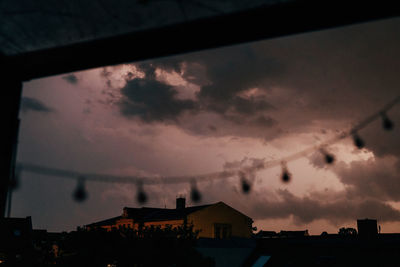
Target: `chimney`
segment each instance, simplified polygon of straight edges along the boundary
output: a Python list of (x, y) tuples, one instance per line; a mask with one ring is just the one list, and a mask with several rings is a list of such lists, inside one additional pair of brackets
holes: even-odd
[(185, 198), (183, 197), (178, 197), (176, 200), (176, 209), (184, 209), (185, 207)]
[(123, 211), (122, 217), (126, 218), (127, 216), (128, 218), (128, 209), (129, 208), (125, 207), (124, 206)]
[(373, 219), (358, 219), (357, 222), (358, 234), (360, 237), (369, 238), (373, 238), (377, 236), (378, 234), (377, 220)]

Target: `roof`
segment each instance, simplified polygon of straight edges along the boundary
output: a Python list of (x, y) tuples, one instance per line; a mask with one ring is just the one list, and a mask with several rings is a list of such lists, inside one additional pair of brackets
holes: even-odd
[(260, 238), (265, 238), (278, 237), (278, 234), (274, 231), (266, 231), (260, 230), (259, 232), (255, 234), (255, 237)]
[(92, 227), (112, 225), (116, 223), (118, 220), (126, 218), (137, 220), (144, 222), (149, 221), (153, 221), (176, 220), (183, 219), (189, 214), (213, 205), (213, 204), (209, 205), (205, 205), (189, 207), (181, 209), (150, 208), (148, 207), (136, 208), (124, 207), (123, 210), (127, 212), (127, 216), (121, 215), (123, 216), (118, 216), (86, 225), (86, 227)]
[(147, 207), (137, 208), (123, 207), (123, 215), (85, 225), (90, 227), (97, 226), (104, 226), (116, 224), (117, 220), (124, 219), (133, 219), (134, 221), (147, 222), (160, 221), (175, 220), (179, 220), (183, 219), (188, 215), (211, 206), (222, 204), (234, 210), (240, 214), (251, 220), (251, 218), (244, 214), (231, 207), (223, 202), (218, 202), (218, 203), (196, 206), (189, 207), (178, 209), (154, 208)]
[(125, 218), (140, 219), (145, 217), (152, 213), (162, 210), (164, 209), (159, 208), (151, 208), (147, 207), (137, 208), (124, 207), (123, 209), (125, 214), (125, 210), (126, 212), (126, 217), (123, 213), (123, 217)]
[(179, 209), (161, 209), (152, 213), (148, 214), (144, 219), (144, 221), (156, 221), (169, 220), (182, 219), (186, 216), (192, 213), (210, 206), (212, 205), (201, 205), (203, 206), (198, 206), (190, 207)]
[[(15, 66), (21, 79), (25, 80), (86, 69), (194, 51), (310, 31), (323, 29), (367, 21), (398, 16), (399, 12), (395, 1), (388, 0), (359, 2), (355, 0), (342, 1), (334, 0), (264, 0), (250, 1), (232, 0), (214, 1), (210, 0), (196, 1), (177, 1), (173, 0), (157, 1), (144, 0), (140, 1), (121, 0), (85, 1), (62, 1), (40, 0), (35, 1), (25, 0), (5, 0), (0, 2), (0, 55), (5, 55), (5, 64)], [(289, 20), (292, 23), (281, 23)]]
[(221, 201), (215, 204), (221, 204), (226, 206), (232, 209), (243, 216), (247, 217), (247, 218), (253, 222), (253, 219), (250, 217), (244, 214), (238, 210), (232, 207)]
[(180, 209), (146, 208), (147, 207), (139, 208), (127, 208), (129, 207), (123, 208), (128, 211), (128, 218), (138, 219), (142, 221), (155, 221), (172, 220), (176, 220), (183, 219), (189, 214), (213, 205), (205, 205), (189, 207), (184, 208)]
[[(29, 0), (4, 0), (0, 6), (1, 13), (0, 22), (4, 26), (0, 28), (0, 39), (3, 45), (2, 52), (6, 54), (13, 54), (66, 45), (73, 43), (104, 38), (131, 32), (143, 31), (175, 24), (188, 22), (199, 19), (208, 18), (264, 6), (276, 5), (277, 0), (261, 0), (244, 3), (240, 0), (225, 0), (220, 3), (213, 0), (202, 0), (201, 4), (196, 1), (183, 1), (179, 4), (176, 0), (153, 1), (110, 0), (78, 2), (74, 4), (62, 1), (39, 0), (35, 3)], [(277, 2), (290, 2), (294, 0), (281, 0)]]
[(103, 226), (105, 226), (115, 224), (117, 220), (122, 218), (122, 216), (119, 216), (115, 217), (108, 219), (100, 221), (86, 225), (84, 226), (88, 227)]

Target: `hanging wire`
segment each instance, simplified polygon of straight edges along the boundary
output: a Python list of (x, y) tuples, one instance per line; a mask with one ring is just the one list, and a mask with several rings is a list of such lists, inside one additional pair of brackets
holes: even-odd
[(191, 190), (190, 197), (191, 195), (191, 200), (196, 203), (201, 201), (201, 194), (197, 187), (195, 180), (192, 180), (191, 185)]
[(147, 195), (144, 190), (143, 188), (143, 184), (141, 181), (137, 183), (137, 201), (139, 204), (143, 204), (147, 202)]
[(73, 192), (73, 196), (74, 200), (78, 202), (82, 202), (86, 200), (88, 198), (88, 194), (85, 188), (85, 180), (83, 177), (79, 177), (77, 181), (77, 185), (75, 191)]

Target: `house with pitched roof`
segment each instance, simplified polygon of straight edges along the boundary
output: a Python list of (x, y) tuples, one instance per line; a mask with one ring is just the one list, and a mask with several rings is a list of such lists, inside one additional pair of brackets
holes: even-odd
[(200, 230), (199, 237), (223, 239), (234, 237), (241, 237), (250, 238), (252, 233), (252, 225), (253, 221), (250, 217), (231, 207), (223, 202), (218, 202), (213, 204), (188, 207), (185, 206), (185, 198), (176, 198), (176, 209), (141, 207), (143, 208), (134, 208), (124, 207), (121, 215), (116, 217), (86, 225), (85, 229), (102, 228), (109, 230), (116, 229), (122, 227), (131, 228), (136, 230), (142, 227), (148, 227), (152, 226), (164, 228), (170, 225), (172, 228), (182, 226), (185, 224), (193, 224), (193, 231)]

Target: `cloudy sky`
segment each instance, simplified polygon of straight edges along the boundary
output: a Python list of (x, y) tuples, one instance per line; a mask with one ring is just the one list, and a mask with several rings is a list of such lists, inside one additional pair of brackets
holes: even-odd
[[(261, 161), (276, 160), (321, 143), (349, 129), (361, 120), (377, 111), (400, 94), (400, 19), (392, 19), (348, 27), (322, 31), (159, 59), (90, 70), (30, 81), (24, 84), (19, 141), (18, 161), (71, 170), (119, 175), (164, 176), (179, 175), (194, 175), (245, 167)], [(383, 232), (400, 232), (400, 152), (399, 127), (395, 127), (393, 131), (383, 131), (380, 120), (376, 120), (359, 132), (367, 147), (359, 151), (349, 137), (326, 148), (337, 157), (334, 165), (326, 165), (319, 150), (286, 164), (293, 178), (289, 183), (281, 183), (281, 167), (266, 168), (246, 176), (252, 184), (251, 194), (242, 194), (239, 177), (197, 183), (204, 204), (222, 201), (253, 218), (258, 229), (271, 230), (307, 229), (313, 234), (319, 234), (323, 231), (334, 233), (341, 227), (355, 227), (357, 218), (376, 218)], [(76, 181), (22, 172), (20, 179), (20, 187), (13, 195), (12, 217), (32, 216), (34, 228), (47, 229), (51, 231), (72, 230), (77, 226), (119, 215), (124, 206), (137, 207), (135, 185), (92, 182), (85, 183), (90, 197), (82, 204), (71, 199)], [(189, 200), (190, 184), (144, 186), (149, 199), (145, 206), (174, 208), (176, 195), (186, 195), (188, 205), (195, 205)], [(400, 104), (387, 113), (396, 126), (400, 125)]]

